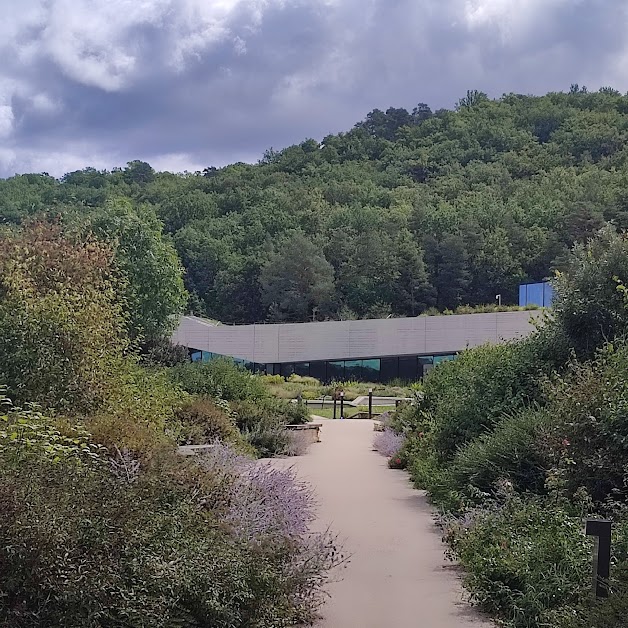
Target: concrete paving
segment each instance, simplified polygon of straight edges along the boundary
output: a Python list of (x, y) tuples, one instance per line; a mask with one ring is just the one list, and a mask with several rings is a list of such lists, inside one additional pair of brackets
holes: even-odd
[(390, 626), (405, 628), (476, 628), (492, 626), (465, 602), (455, 566), (444, 559), (444, 547), (424, 493), (413, 489), (405, 472), (389, 470), (385, 459), (371, 449), (374, 437), (373, 422), (368, 420), (337, 420), (315, 419), (322, 423), (320, 443), (312, 445), (306, 455), (279, 463), (294, 467), (301, 478), (311, 483), (316, 491), (319, 502), (317, 527), (331, 527), (339, 536), (346, 551), (352, 555), (350, 563), (338, 573), (339, 580), (328, 585), (330, 598), (322, 610), (323, 619), (317, 624), (317, 628), (384, 628)]

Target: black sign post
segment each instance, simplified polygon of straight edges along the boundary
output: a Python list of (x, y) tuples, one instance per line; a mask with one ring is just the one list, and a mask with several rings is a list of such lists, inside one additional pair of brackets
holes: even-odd
[(372, 419), (373, 414), (372, 410), (373, 394), (373, 389), (371, 388), (369, 388), (369, 411), (368, 409), (369, 415), (369, 419)]
[(593, 519), (589, 519), (586, 523), (586, 535), (595, 537), (595, 544), (593, 556), (593, 587), (596, 597), (601, 598), (608, 598), (609, 594), (610, 563), (611, 555), (611, 521), (607, 520)]
[(341, 391), (340, 394), (340, 399), (341, 403), (340, 408), (340, 419), (344, 419), (344, 395), (345, 395), (344, 391)]

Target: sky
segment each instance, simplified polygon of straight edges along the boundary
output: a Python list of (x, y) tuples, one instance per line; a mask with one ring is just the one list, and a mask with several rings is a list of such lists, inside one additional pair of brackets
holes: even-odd
[(291, 144), (348, 130), (374, 108), (407, 107), (425, 102), (433, 108), (452, 108), (468, 89), (481, 89), (494, 98), (510, 92), (537, 94), (568, 89), (573, 82), (595, 90), (604, 85), (628, 92), (628, 0), (0, 0), (0, 177), (27, 172), (47, 172), (54, 176), (89, 166), (107, 170), (137, 158), (147, 161), (158, 170), (194, 171), (239, 161), (256, 162), (267, 148), (280, 149)]

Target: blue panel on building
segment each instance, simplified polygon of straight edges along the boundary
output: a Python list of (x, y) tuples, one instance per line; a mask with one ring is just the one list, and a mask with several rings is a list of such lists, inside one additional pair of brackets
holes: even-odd
[(541, 283), (529, 284), (523, 284), (519, 286), (519, 306), (524, 307), (530, 305), (536, 305), (540, 307), (551, 307), (553, 296), (553, 289), (550, 283), (546, 282)]
[(532, 284), (528, 285), (527, 305), (531, 305), (533, 304), (542, 307), (543, 305), (543, 284)]
[(523, 284), (519, 286), (519, 306), (523, 308), (526, 304), (527, 300), (527, 284)]

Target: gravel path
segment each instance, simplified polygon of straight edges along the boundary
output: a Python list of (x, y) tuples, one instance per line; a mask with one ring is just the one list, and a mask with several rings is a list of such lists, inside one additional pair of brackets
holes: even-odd
[(423, 493), (412, 488), (405, 472), (389, 470), (383, 457), (372, 450), (374, 433), (372, 420), (315, 420), (323, 423), (320, 443), (311, 446), (307, 455), (280, 463), (295, 467), (299, 476), (315, 487), (319, 502), (319, 526), (332, 528), (340, 537), (346, 551), (352, 554), (351, 562), (338, 574), (342, 579), (329, 585), (330, 598), (323, 609), (323, 619), (316, 628), (384, 628), (391, 626), (406, 628), (449, 628), (486, 627), (491, 625), (477, 615), (463, 600), (463, 595), (454, 567), (443, 558), (444, 547), (433, 521), (432, 512)]

